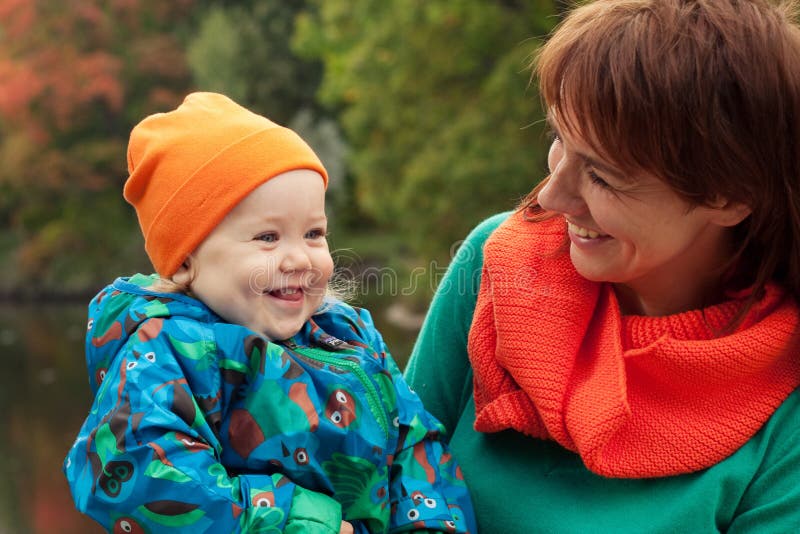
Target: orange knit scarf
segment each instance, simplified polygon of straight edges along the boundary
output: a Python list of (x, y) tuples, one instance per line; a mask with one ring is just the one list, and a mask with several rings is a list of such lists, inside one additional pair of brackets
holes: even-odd
[(665, 317), (622, 316), (611, 285), (586, 281), (574, 269), (567, 253), (558, 252), (564, 240), (565, 225), (562, 217), (534, 224), (516, 213), (498, 228), (485, 245), (482, 280), (469, 337), (469, 352), (474, 372), (477, 431), (490, 432), (512, 429), (540, 439), (551, 439), (580, 455), (588, 469), (603, 476), (630, 478), (666, 476), (696, 471), (716, 464), (749, 440), (800, 382), (800, 353), (797, 349), (798, 308), (780, 289), (771, 285), (733, 334), (717, 338), (715, 333), (732, 319), (742, 302), (733, 300), (709, 308)]

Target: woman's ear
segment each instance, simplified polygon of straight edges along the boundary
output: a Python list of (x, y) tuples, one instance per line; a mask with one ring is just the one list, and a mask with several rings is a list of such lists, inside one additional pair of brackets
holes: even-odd
[(184, 288), (189, 288), (194, 278), (194, 269), (191, 255), (185, 260), (174, 274), (169, 278), (176, 284)]
[(737, 225), (749, 216), (752, 212), (751, 207), (743, 203), (730, 201), (726, 199), (719, 199), (709, 207), (714, 210), (714, 220), (716, 224), (726, 227), (732, 227)]

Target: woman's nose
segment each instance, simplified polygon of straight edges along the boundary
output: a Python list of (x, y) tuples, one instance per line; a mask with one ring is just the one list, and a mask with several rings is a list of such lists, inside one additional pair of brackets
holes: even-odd
[(586, 208), (581, 196), (578, 166), (563, 157), (550, 164), (550, 175), (538, 194), (538, 203), (545, 210), (570, 215), (578, 215)]

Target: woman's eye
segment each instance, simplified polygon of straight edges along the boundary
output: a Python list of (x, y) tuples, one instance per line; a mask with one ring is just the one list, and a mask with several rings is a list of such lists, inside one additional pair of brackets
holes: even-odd
[(601, 176), (597, 175), (595, 171), (589, 171), (588, 174), (593, 184), (605, 189), (611, 189), (611, 187)]
[(256, 237), (255, 239), (263, 242), (270, 243), (277, 242), (278, 238), (277, 234), (273, 233), (265, 233), (267, 234), (262, 234)]

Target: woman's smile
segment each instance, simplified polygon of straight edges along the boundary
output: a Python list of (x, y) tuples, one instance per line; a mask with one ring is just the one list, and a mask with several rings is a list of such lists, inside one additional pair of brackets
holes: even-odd
[(588, 239), (593, 240), (601, 238), (611, 237), (606, 234), (583, 227), (571, 222), (567, 219), (567, 224), (568, 230), (571, 236), (573, 235), (584, 239)]
[(690, 204), (654, 175), (643, 171), (630, 176), (619, 171), (607, 172), (601, 177), (597, 169), (617, 169), (616, 165), (595, 153), (582, 131), (562, 131), (557, 115), (552, 114), (547, 118), (556, 134), (548, 155), (549, 179), (538, 193), (538, 202), (543, 209), (564, 216), (570, 244), (570, 255), (574, 268), (588, 280), (612, 283), (631, 297), (625, 309), (635, 313), (658, 310), (659, 314), (691, 309), (698, 304), (694, 298), (675, 306), (675, 287), (687, 288), (705, 284), (707, 280), (698, 280), (698, 273), (708, 273), (707, 277), (717, 277), (716, 272), (730, 257), (730, 228), (748, 214), (746, 210), (735, 211), (722, 201), (720, 207)]

